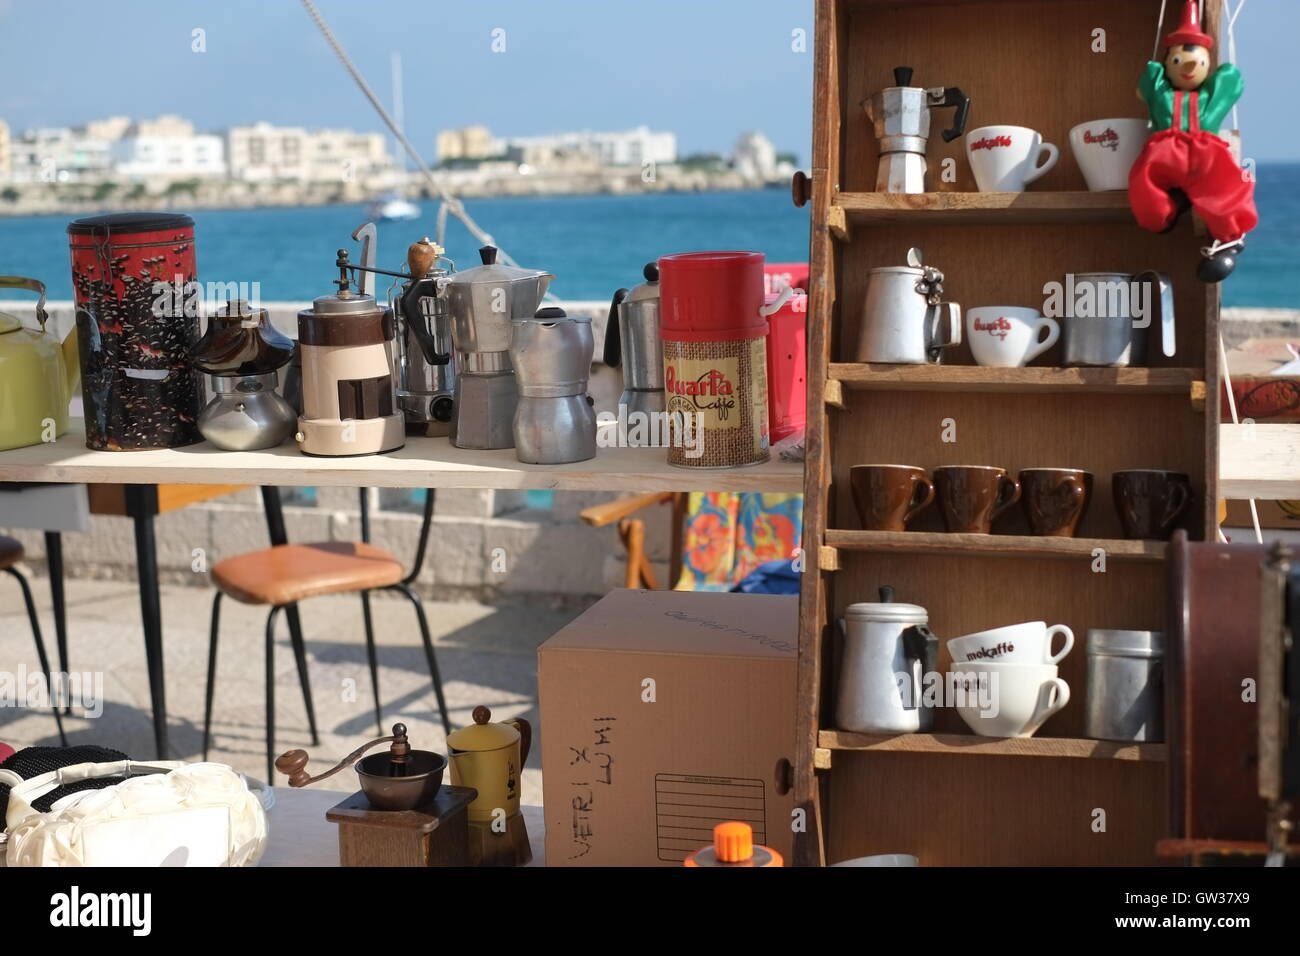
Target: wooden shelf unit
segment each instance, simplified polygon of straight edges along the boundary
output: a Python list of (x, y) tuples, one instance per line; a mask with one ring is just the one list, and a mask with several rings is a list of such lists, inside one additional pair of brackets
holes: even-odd
[[(1189, 217), (1167, 236), (1137, 228), (1123, 193), (1087, 193), (1069, 148), (1068, 129), (1095, 117), (1143, 115), (1133, 93), (1156, 29), (1160, 0), (944, 0), (921, 4), (817, 0), (809, 344), (809, 403), (804, 526), (808, 571), (802, 583), (796, 794), (814, 824), (796, 844), (795, 863), (816, 865), (884, 851), (918, 854), (923, 865), (1151, 865), (1168, 830), (1166, 746), (1109, 744), (1084, 739), (1086, 638), (1089, 627), (1163, 629), (1166, 573), (1163, 543), (1124, 541), (1110, 495), (1110, 475), (1121, 468), (1167, 468), (1191, 474), (1199, 500), (1188, 521), (1191, 538), (1203, 540), (1215, 527), (1219, 417), (1218, 289), (1195, 279), (1200, 238)], [(952, 708), (939, 709), (932, 734), (881, 737), (834, 730), (836, 621), (850, 603), (872, 601), (881, 585), (894, 586), (896, 600), (922, 605), (941, 644), (939, 670), (949, 669), (944, 638), (1031, 619), (1069, 625), (1076, 648), (1060, 665), (1073, 699), (1029, 741), (974, 738)], [(975, 367), (967, 345), (949, 351), (944, 366), (890, 367), (852, 363), (870, 269), (901, 264), (912, 246), (946, 275), (946, 297), (967, 308), (998, 303), (1043, 307), (1045, 284), (1079, 272), (1160, 270), (1172, 278), (1177, 314), (1177, 353), (1168, 359), (1153, 348), (1150, 369), (1063, 369), (1060, 344), (1042, 356), (1043, 367), (1006, 370)], [(854, 463), (893, 461), (931, 469), (948, 464), (1084, 468), (1096, 476), (1090, 506), (1074, 540), (1030, 536), (1018, 508), (1004, 516), (997, 535), (946, 535), (933, 508), (900, 534), (860, 532), (846, 481)], [(934, 193), (914, 197), (875, 194), (877, 143), (860, 104), (905, 63), (919, 86), (959, 86), (972, 100), (970, 128), (1005, 122), (1035, 128), (1062, 151), (1058, 165), (1023, 195), (977, 194), (965, 155), (965, 141), (931, 137), (927, 158), (932, 173), (952, 159), (956, 182), (935, 178)], [(1206, 3), (1206, 29), (1217, 32), (1222, 4)], [(1107, 53), (1088, 52), (1096, 28), (1106, 30)], [(1105, 833), (1093, 829), (1097, 807), (1107, 813)], [(1171, 29), (1182, 7), (1170, 3), (1164, 29)], [(1069, 84), (1058, 82), (1063, 60), (1073, 63)], [(1104, 571), (1092, 560), (1094, 547), (1107, 551)]]

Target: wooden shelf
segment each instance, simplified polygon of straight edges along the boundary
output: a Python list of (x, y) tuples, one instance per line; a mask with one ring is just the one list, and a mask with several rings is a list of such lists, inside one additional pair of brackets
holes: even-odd
[(446, 438), (409, 438), (405, 448), (387, 454), (339, 458), (306, 457), (290, 442), (274, 449), (245, 452), (221, 451), (206, 443), (175, 449), (122, 452), (92, 451), (85, 448), (83, 424), (79, 418), (59, 441), (0, 452), (0, 481), (142, 484), (215, 484), (419, 488), (461, 488), (630, 491), (755, 491), (797, 493), (803, 490), (803, 464), (775, 460), (761, 465), (732, 469), (690, 469), (668, 466), (664, 448), (599, 448), (593, 460), (565, 465), (529, 465), (518, 462), (514, 450), (474, 451), (455, 448)]
[(847, 222), (854, 225), (909, 223), (916, 224), (1060, 224), (1133, 222), (1127, 191), (1102, 192), (1073, 191), (1008, 193), (942, 192), (911, 194), (844, 192), (834, 198), (832, 208), (842, 209)]
[(1203, 377), (1201, 370), (1189, 368), (1095, 368), (1049, 367), (1003, 368), (948, 365), (896, 365), (856, 363), (831, 363), (828, 367), (828, 378), (851, 390), (999, 392), (1061, 392), (1084, 391), (1113, 393), (1188, 394)]
[(1158, 561), (1163, 559), (1167, 542), (1138, 540), (1031, 536), (1027, 535), (973, 534), (913, 531), (894, 532), (828, 529), (825, 533), (825, 545), (844, 551), (891, 551), (901, 553), (985, 557), (1073, 558), (1090, 560), (1097, 549), (1103, 550), (1108, 560)]
[(819, 747), (833, 751), (858, 751), (924, 753), (987, 756), (1074, 758), (1153, 762), (1167, 762), (1167, 746), (1162, 743), (1125, 743), (1074, 738), (995, 738), (961, 734), (930, 734), (926, 733), (889, 735), (862, 734), (833, 730), (821, 730), (818, 736)]

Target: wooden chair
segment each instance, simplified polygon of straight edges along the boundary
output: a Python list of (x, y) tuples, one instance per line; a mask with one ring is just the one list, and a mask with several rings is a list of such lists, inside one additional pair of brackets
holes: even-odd
[[(376, 651), (369, 594), (375, 590), (392, 590), (405, 595), (415, 609), (434, 692), (446, 734), (451, 728), (431, 635), (422, 602), (412, 584), (418, 577), (424, 563), (435, 500), (435, 490), (427, 489), (415, 558), (410, 571), (405, 573), (400, 559), (370, 544), (368, 489), (360, 489), (361, 542), (287, 543), (278, 489), (268, 488), (262, 491), (273, 540), (272, 547), (223, 560), (212, 567), (211, 578), (218, 589), (212, 603), (203, 738), (204, 759), (208, 754), (215, 683), (220, 604), (224, 595), (245, 604), (269, 606), (265, 629), (265, 692), (268, 780), (273, 779), (274, 735), (274, 639), (276, 618), (282, 610), (295, 617), (299, 601), (315, 596), (355, 592), (360, 594), (369, 667), (377, 725), (383, 734)], [(299, 627), (289, 629), (313, 745), (319, 742), (307, 668), (305, 645)]]
[(616, 522), (619, 536), (627, 557), (624, 586), (630, 588), (659, 589), (651, 564), (645, 553), (645, 520), (631, 516), (647, 507), (666, 504), (670, 506), (671, 538), (670, 570), (667, 589), (673, 589), (680, 577), (682, 565), (683, 528), (689, 495), (680, 491), (642, 494), (618, 499), (589, 507), (580, 512), (580, 519), (593, 527), (603, 527)]
[(39, 663), (50, 691), (51, 703), (61, 744), (66, 747), (68, 743), (63, 726), (48, 659), (31, 590), (26, 578), (15, 566), (24, 558), (24, 549), (20, 541), (0, 535), (0, 571), (4, 571), (18, 581), (22, 594), (36, 646)]

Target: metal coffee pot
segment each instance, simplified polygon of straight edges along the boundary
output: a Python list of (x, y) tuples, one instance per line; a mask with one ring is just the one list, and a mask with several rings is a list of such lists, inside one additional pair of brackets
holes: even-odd
[(876, 191), (895, 193), (921, 193), (926, 191), (926, 152), (930, 130), (930, 108), (956, 106), (952, 127), (940, 134), (946, 143), (964, 134), (971, 101), (956, 87), (923, 88), (910, 86), (913, 69), (902, 65), (894, 69), (895, 86), (880, 90), (861, 103), (872, 124), (879, 143), (879, 160)]
[(1159, 325), (1162, 353), (1169, 358), (1175, 354), (1175, 316), (1172, 284), (1167, 275), (1150, 270), (1136, 274), (1118, 273), (1083, 273), (1067, 276), (1064, 288), (1063, 331), (1064, 365), (1072, 366), (1126, 367), (1146, 364), (1148, 329), (1154, 320)]
[(414, 428), (428, 435), (445, 435), (449, 432), (454, 408), (455, 366), (452, 360), (451, 321), (445, 287), (455, 265), (443, 256), (443, 248), (425, 237), (408, 247), (407, 262), (410, 278), (403, 286), (400, 296), (393, 304), (399, 325), (398, 340), (401, 345), (398, 367), (398, 400), (409, 430)]
[(586, 388), (595, 346), (589, 316), (569, 316), (559, 307), (540, 309), (533, 318), (514, 319), (510, 352), (517, 380), (519, 397), (513, 423), (515, 447), (519, 461), (534, 464), (556, 464), (588, 460), (596, 454), (596, 414)]
[(450, 436), (452, 443), (461, 448), (496, 449), (513, 447), (517, 387), (509, 351), (513, 319), (533, 317), (554, 276), (546, 272), (497, 264), (497, 248), (488, 245), (479, 250), (483, 265), (454, 274), (444, 285), (452, 322), (451, 328), (457, 372)]
[(634, 412), (653, 414), (666, 411), (663, 352), (660, 336), (660, 310), (659, 271), (657, 263), (651, 262), (642, 269), (645, 282), (631, 290), (620, 289), (614, 294), (606, 327), (603, 358), (605, 364), (612, 368), (623, 368), (624, 388), (619, 401), (629, 415)]
[(209, 375), (214, 397), (199, 415), (197, 426), (203, 437), (215, 446), (225, 450), (242, 451), (276, 447), (294, 433), (298, 415), (292, 405), (276, 392), (277, 370), (290, 362), (294, 352), (294, 343), (271, 325), (268, 310), (253, 308), (245, 301), (235, 300), (208, 318), (208, 328), (192, 350), (191, 361), (195, 368)]
[(848, 606), (840, 625), (842, 645), (839, 658), (834, 722), (839, 729), (863, 733), (908, 733), (928, 730), (933, 724), (933, 709), (924, 703), (924, 675), (937, 672), (938, 639), (928, 628), (928, 612), (918, 605), (893, 602), (893, 588), (881, 587), (879, 603), (856, 603)]
[(920, 249), (912, 248), (907, 253), (908, 266), (875, 268), (871, 270), (862, 314), (855, 362), (871, 363), (916, 364), (939, 363), (943, 350), (961, 343), (961, 313), (959, 304), (942, 300), (944, 273), (932, 267), (923, 266)]

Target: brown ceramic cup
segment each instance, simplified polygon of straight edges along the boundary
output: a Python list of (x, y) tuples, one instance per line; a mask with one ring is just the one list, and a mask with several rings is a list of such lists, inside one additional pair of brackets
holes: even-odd
[(1167, 540), (1195, 499), (1189, 474), (1155, 469), (1133, 469), (1114, 472), (1112, 479), (1112, 490), (1115, 504), (1126, 538)]
[(935, 489), (925, 470), (915, 466), (870, 464), (851, 467), (849, 473), (851, 493), (863, 530), (904, 531), (908, 522), (933, 502)]
[(1031, 468), (1020, 471), (1018, 476), (1021, 487), (1021, 503), (1033, 535), (1074, 537), (1091, 499), (1093, 474), (1079, 469), (1061, 468)]
[(934, 470), (933, 477), (937, 498), (946, 530), (952, 533), (991, 533), (993, 521), (1020, 499), (1021, 489), (1018, 481), (1001, 468), (993, 466), (947, 466)]

